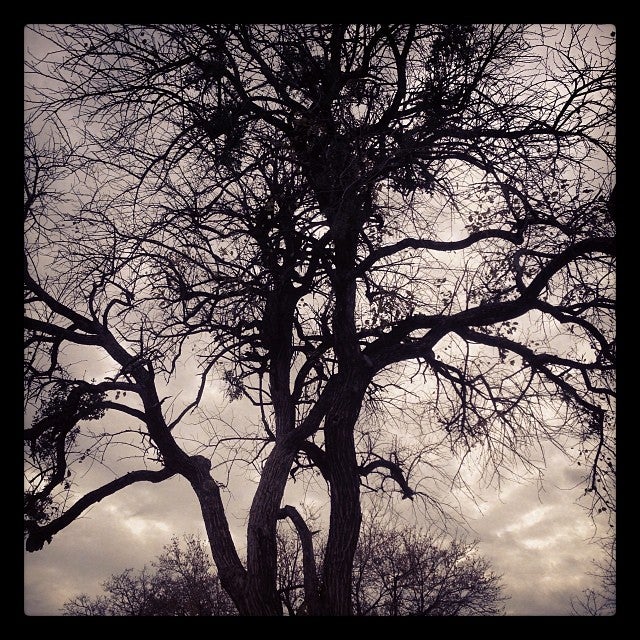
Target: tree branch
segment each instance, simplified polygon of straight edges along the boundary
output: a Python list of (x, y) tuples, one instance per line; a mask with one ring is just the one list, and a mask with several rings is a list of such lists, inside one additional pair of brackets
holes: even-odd
[(540, 271), (523, 292), (523, 296), (530, 297), (534, 297), (540, 294), (551, 278), (555, 274), (575, 259), (587, 254), (597, 252), (604, 253), (612, 256), (616, 256), (616, 243), (614, 238), (600, 237), (598, 238), (589, 238), (575, 243), (550, 260)]
[(25, 256), (24, 278), (25, 284), (29, 290), (37, 294), (40, 299), (54, 312), (63, 316), (70, 320), (76, 326), (88, 333), (97, 333), (96, 329), (99, 325), (74, 311), (54, 298), (39, 284), (32, 278), (27, 269)]
[(568, 365), (580, 371), (587, 366), (549, 354), (537, 354), (526, 346), (501, 336), (492, 336), (469, 329), (460, 329), (455, 332), (464, 339), (490, 346), (505, 348), (519, 355), (525, 360), (536, 370), (542, 373), (568, 395), (574, 398), (576, 402), (600, 419), (603, 412), (600, 407), (586, 400), (580, 396), (576, 388), (551, 371), (547, 365), (551, 364)]
[(55, 338), (64, 339), (77, 344), (94, 345), (100, 345), (101, 341), (96, 335), (86, 334), (80, 334), (72, 330), (72, 328), (65, 328), (57, 326), (51, 323), (28, 317), (24, 317), (24, 325), (26, 329), (47, 334)]
[(301, 543), (303, 560), (303, 566), (305, 601), (306, 607), (308, 615), (316, 615), (319, 611), (319, 597), (320, 589), (312, 539), (312, 534), (303, 518), (294, 506), (286, 505), (279, 510), (278, 519), (284, 519), (288, 517), (294, 525), (298, 534)]
[(158, 471), (144, 470), (132, 471), (83, 496), (59, 517), (43, 526), (39, 526), (34, 523), (27, 523), (27, 529), (26, 550), (30, 552), (41, 550), (46, 542), (50, 543), (53, 536), (76, 519), (88, 508), (120, 490), (137, 482), (145, 481), (155, 483), (161, 482), (173, 476), (176, 472), (167, 468)]
[(305, 439), (299, 446), (299, 450), (306, 454), (311, 461), (317, 468), (325, 479), (328, 479), (326, 464), (326, 453), (317, 445)]
[(100, 403), (100, 407), (107, 409), (112, 409), (129, 415), (136, 418), (146, 424), (147, 420), (146, 414), (139, 410), (117, 402), (106, 400)]
[(380, 468), (387, 469), (390, 473), (389, 477), (396, 481), (402, 490), (403, 494), (403, 499), (410, 499), (412, 500), (415, 493), (410, 487), (399, 466), (391, 461), (380, 459), (361, 466), (360, 471), (361, 476), (366, 476)]
[[(473, 326), (485, 326), (514, 319), (535, 308), (548, 308), (537, 297), (556, 273), (580, 256), (594, 252), (601, 252), (615, 256), (615, 240), (610, 238), (590, 238), (575, 243), (556, 256), (543, 267), (533, 280), (521, 293), (520, 299), (482, 304), (453, 314), (449, 316), (417, 314), (394, 323), (390, 332), (384, 334), (366, 348), (363, 353), (368, 356), (377, 371), (392, 363), (413, 358), (429, 352), (441, 338), (449, 332)], [(401, 342), (412, 332), (421, 329), (430, 329), (428, 334), (416, 341), (405, 343)], [(595, 330), (594, 337), (603, 340), (601, 334)], [(578, 320), (577, 323), (584, 327), (585, 321)], [(587, 322), (586, 330), (592, 328)]]
[(487, 229), (470, 234), (467, 238), (457, 241), (441, 241), (424, 239), (406, 238), (392, 245), (382, 247), (368, 256), (357, 265), (354, 271), (354, 276), (362, 276), (379, 260), (406, 249), (424, 249), (449, 252), (464, 249), (482, 240), (500, 238), (517, 245), (522, 244), (524, 238), (522, 233), (515, 233), (499, 229)]

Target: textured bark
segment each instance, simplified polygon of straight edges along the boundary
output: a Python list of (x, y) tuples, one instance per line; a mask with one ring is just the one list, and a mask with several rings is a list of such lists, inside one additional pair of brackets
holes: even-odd
[(247, 538), (247, 564), (248, 580), (246, 597), (254, 615), (282, 615), (282, 607), (277, 591), (277, 559), (276, 526), (283, 494), (295, 452), (287, 440), (283, 440), (275, 445), (265, 464), (249, 515)]
[(345, 382), (325, 420), (326, 460), (331, 502), (330, 525), (324, 560), (321, 593), (321, 607), (324, 615), (347, 616), (352, 614), (351, 595), (353, 560), (358, 540), (362, 516), (360, 501), (360, 477), (355, 453), (354, 426), (360, 411), (366, 382), (353, 376), (345, 376)]
[(202, 456), (193, 456), (190, 460), (192, 464), (188, 477), (199, 501), (212, 554), (221, 583), (234, 602), (241, 615), (250, 615), (251, 611), (246, 599), (247, 574), (237, 554), (224, 511), (224, 507), (221, 498), (219, 487), (210, 475), (211, 462)]
[(330, 526), (325, 552), (321, 593), (321, 608), (324, 615), (341, 616), (352, 615), (351, 595), (353, 560), (358, 540), (361, 521), (360, 490), (360, 475), (355, 452), (354, 430), (369, 379), (358, 342), (355, 324), (355, 308), (356, 286), (353, 270), (355, 263), (359, 220), (363, 215), (364, 203), (361, 198), (355, 197), (335, 204), (335, 215), (331, 218), (331, 231), (334, 239), (336, 272), (334, 280), (335, 304), (333, 319), (334, 347), (340, 371), (339, 378), (341, 384), (326, 415), (325, 426), (326, 477), (330, 491)]
[(276, 443), (265, 463), (249, 514), (247, 533), (247, 581), (244, 597), (249, 615), (282, 615), (282, 605), (277, 589), (277, 557), (276, 526), (289, 472), (293, 462), (295, 451), (290, 435), (294, 428), (295, 411), (290, 392), (290, 372), (292, 353), (292, 327), (295, 302), (287, 286), (283, 285), (270, 296), (264, 312), (264, 343), (268, 347), (270, 363), (269, 380), (270, 394), (273, 405)]

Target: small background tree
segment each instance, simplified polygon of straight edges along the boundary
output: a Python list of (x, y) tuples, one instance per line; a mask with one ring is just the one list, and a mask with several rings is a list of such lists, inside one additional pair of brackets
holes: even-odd
[[(478, 555), (477, 544), (453, 539), (446, 542), (407, 526), (387, 528), (369, 518), (365, 522), (356, 555), (353, 585), (355, 616), (439, 616), (498, 615), (502, 610), (502, 604), (506, 599), (500, 579), (491, 569), (490, 562)], [(93, 597), (82, 594), (66, 602), (63, 607), (63, 616), (213, 616), (237, 615), (237, 611), (229, 597), (221, 587), (203, 542), (192, 536), (184, 536), (184, 547), (175, 536), (155, 562), (139, 571), (127, 569), (103, 582), (104, 595)], [(297, 532), (287, 524), (279, 529), (278, 542), (279, 554), (278, 577), (279, 591), (284, 612), (291, 616), (308, 614), (304, 586), (303, 554)]]
[(574, 614), (582, 616), (610, 616), (615, 614), (617, 609), (616, 539), (614, 535), (601, 540), (599, 544), (602, 548), (604, 553), (600, 560), (593, 560), (593, 569), (590, 574), (596, 580), (596, 586), (583, 590), (580, 597), (572, 599), (572, 609)]
[(107, 579), (102, 585), (106, 595), (93, 598), (84, 593), (63, 604), (63, 615), (72, 616), (221, 616), (234, 615), (236, 610), (229, 596), (221, 586), (206, 548), (200, 539), (189, 535), (183, 537), (184, 545), (177, 537), (173, 537), (160, 556), (151, 565), (152, 569), (145, 567), (141, 570), (128, 569)]
[(365, 519), (355, 559), (353, 597), (356, 615), (399, 616), (437, 616), (500, 615), (506, 598), (502, 592), (501, 577), (493, 572), (488, 560), (479, 555), (477, 543), (431, 535), (406, 525), (388, 528)]

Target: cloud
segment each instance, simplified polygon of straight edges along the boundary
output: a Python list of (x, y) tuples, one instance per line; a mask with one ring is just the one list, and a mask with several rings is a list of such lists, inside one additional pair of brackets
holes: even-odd
[(83, 516), (53, 538), (52, 542), (41, 551), (25, 555), (25, 614), (30, 615), (60, 615), (59, 609), (66, 600), (82, 592), (96, 595), (101, 592), (101, 583), (111, 575), (127, 568), (140, 568), (161, 553), (173, 534), (196, 533), (204, 537), (204, 528), (196, 498), (185, 480), (175, 478), (154, 486), (136, 485), (128, 488), (94, 506)]
[(593, 569), (592, 560), (601, 552), (593, 542), (595, 529), (586, 511), (576, 503), (582, 493), (582, 488), (567, 489), (566, 479), (574, 480), (573, 473), (566, 470), (566, 462), (560, 465), (561, 459), (552, 456), (542, 492), (535, 484), (508, 485), (499, 500), (493, 501), (486, 509), (484, 515), (473, 522), (480, 541), (479, 550), (490, 559), (495, 570), (502, 574), (506, 592), (511, 598), (507, 605), (507, 613), (511, 615), (569, 615), (571, 611), (571, 598), (579, 596), (582, 590), (593, 586), (593, 579), (589, 574)]
[[(480, 540), (479, 551), (490, 560), (495, 571), (502, 575), (506, 594), (510, 596), (506, 611), (511, 615), (568, 615), (571, 611), (571, 599), (593, 584), (591, 560), (599, 554), (598, 546), (590, 543), (595, 532), (586, 512), (575, 503), (583, 490), (577, 485), (580, 476), (567, 467), (567, 461), (558, 453), (547, 456), (548, 470), (542, 490), (536, 483), (505, 482), (500, 492), (486, 489), (482, 492), (483, 510), (481, 515), (467, 504), (471, 527), (470, 536)], [(156, 558), (173, 535), (193, 533), (205, 539), (205, 532), (197, 499), (187, 481), (178, 476), (160, 484), (139, 483), (102, 501), (57, 536), (42, 551), (25, 555), (25, 612), (29, 615), (59, 615), (63, 602), (83, 592), (97, 596), (101, 591), (101, 583), (111, 575), (130, 567), (138, 569)], [(246, 519), (255, 486), (240, 473), (224, 493), (231, 530), (240, 553), (244, 551)], [(288, 487), (285, 502), (299, 506), (326, 507), (326, 494), (296, 482)], [(113, 477), (107, 470), (96, 466), (92, 471), (103, 481)]]

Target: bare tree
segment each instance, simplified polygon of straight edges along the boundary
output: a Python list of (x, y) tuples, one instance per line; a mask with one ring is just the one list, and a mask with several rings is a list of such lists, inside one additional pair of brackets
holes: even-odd
[[(498, 615), (503, 612), (503, 604), (508, 598), (504, 594), (500, 576), (492, 571), (490, 562), (479, 554), (477, 542), (422, 531), (408, 525), (393, 524), (388, 518), (381, 519), (370, 514), (363, 518), (359, 540), (354, 559), (352, 590), (354, 616), (477, 616)], [(289, 615), (304, 615), (307, 610), (305, 599), (303, 555), (299, 537), (284, 529), (279, 531), (279, 586), (284, 605)], [(316, 558), (317, 565), (322, 566), (322, 555)], [(324, 547), (321, 540), (315, 541), (321, 551)]]
[[(353, 598), (356, 616), (433, 616), (498, 615), (505, 600), (500, 579), (491, 569), (489, 561), (478, 555), (477, 544), (455, 539), (447, 541), (407, 527), (393, 527), (365, 517), (354, 561)], [(155, 571), (146, 567), (139, 571), (127, 569), (102, 583), (106, 594), (92, 597), (82, 593), (63, 604), (63, 615), (74, 616), (215, 616), (238, 615), (229, 596), (222, 590), (203, 542), (191, 536), (185, 536), (186, 548), (175, 536), (152, 566)], [(295, 526), (278, 529), (278, 587), (284, 610), (288, 616), (307, 615), (309, 604), (305, 599), (305, 569), (301, 541)]]
[[(136, 482), (161, 482), (177, 474), (187, 479), (199, 501), (219, 579), (242, 615), (279, 615), (276, 522), (291, 517), (307, 551), (310, 532), (297, 510), (281, 503), (291, 481), (315, 482), (329, 494), (330, 513), (321, 571), (308, 553), (304, 579), (309, 614), (351, 615), (353, 566), (360, 530), (362, 492), (375, 490), (443, 509), (436, 467), (447, 451), (462, 459), (471, 452), (488, 476), (543, 469), (543, 442), (576, 452), (593, 510), (611, 512), (613, 503), (615, 177), (614, 170), (614, 34), (590, 25), (163, 25), (34, 25), (29, 37), (44, 54), (27, 59), (25, 211), (26, 449), (26, 548), (35, 552), (95, 503)], [(230, 473), (244, 463), (259, 474), (247, 522), (246, 561), (241, 560), (231, 535), (221, 493)], [(72, 494), (79, 462), (119, 456), (126, 446), (129, 470), (77, 497)], [(207, 396), (216, 379), (224, 382), (228, 399), (253, 403), (260, 424), (242, 423), (214, 414)], [(171, 384), (188, 366), (197, 370), (200, 385), (187, 402)], [(110, 371), (93, 380), (76, 366), (80, 351), (85, 359), (106, 359)]]
[(503, 602), (507, 599), (502, 593), (501, 577), (491, 570), (490, 563), (478, 553), (477, 543), (458, 539), (447, 540), (406, 526), (385, 527), (365, 518), (354, 562), (353, 598), (356, 615), (399, 616), (478, 616), (499, 615), (503, 610)]
[(584, 589), (580, 597), (572, 599), (572, 610), (575, 615), (586, 616), (610, 616), (616, 614), (617, 603), (616, 556), (616, 536), (610, 536), (598, 541), (605, 553), (602, 559), (593, 561), (593, 569), (590, 575), (596, 580), (595, 588)]
[(224, 616), (236, 614), (235, 607), (216, 576), (207, 550), (201, 541), (193, 536), (185, 536), (183, 546), (176, 536), (165, 546), (164, 551), (152, 564), (153, 570), (146, 567), (139, 571), (128, 569), (117, 575), (113, 575), (102, 584), (107, 595), (92, 597), (82, 594), (66, 602), (63, 606), (63, 615), (72, 616)]

